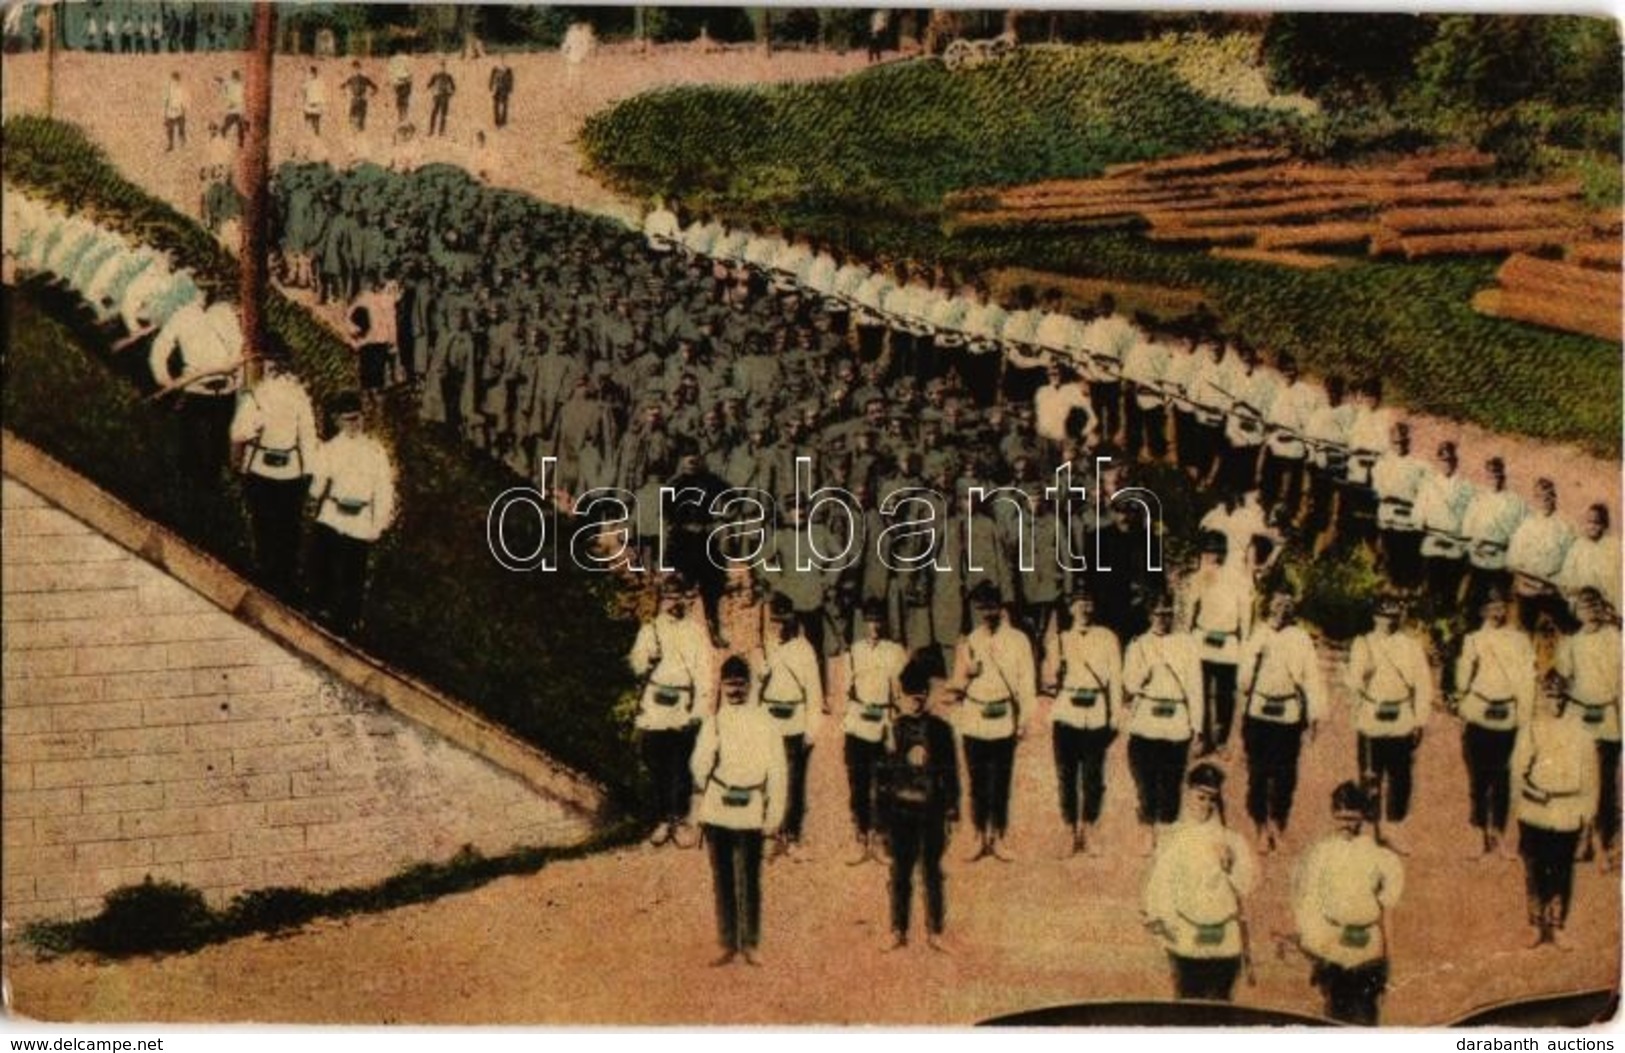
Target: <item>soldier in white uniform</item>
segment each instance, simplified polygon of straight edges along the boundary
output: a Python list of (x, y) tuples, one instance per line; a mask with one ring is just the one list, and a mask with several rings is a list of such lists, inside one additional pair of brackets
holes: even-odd
[(177, 406), (181, 429), (181, 469), (190, 479), (203, 484), (214, 484), (229, 461), (231, 424), (235, 411), (243, 361), (240, 326), (236, 310), (230, 304), (218, 303), (205, 310), (200, 303), (192, 302), (175, 312), (159, 330), (149, 355), (149, 368), (161, 392), (180, 400)]
[(1233, 543), (1214, 533), (1203, 538), (1201, 566), (1191, 579), (1189, 597), (1190, 633), (1201, 653), (1203, 705), (1202, 753), (1206, 754), (1226, 749), (1229, 743), (1236, 709), (1237, 668), (1242, 642), (1252, 633), (1254, 593), (1252, 578), (1244, 562), (1232, 563), (1227, 557), (1226, 548)]
[(1036, 707), (1036, 668), (1032, 644), (1027, 635), (1007, 621), (996, 586), (984, 581), (969, 594), (975, 626), (961, 638), (956, 648), (952, 681), (962, 708), (959, 724), (971, 794), (973, 819), (980, 842), (972, 862), (991, 855), (1005, 862), (1012, 861), (1002, 845), (1008, 826), (1009, 801), (1016, 743)]
[(1574, 539), (1565, 558), (1558, 584), (1566, 595), (1576, 598), (1586, 588), (1594, 589), (1617, 611), (1620, 602), (1621, 556), (1619, 537), (1609, 534), (1611, 522), (1609, 506), (1599, 502), (1588, 507), (1579, 536)]
[(1356, 639), (1351, 649), (1346, 674), (1356, 733), (1359, 771), (1378, 794), (1389, 825), (1382, 835), (1385, 843), (1402, 851), (1403, 839), (1395, 828), (1406, 821), (1410, 806), (1415, 751), (1431, 715), (1434, 694), (1433, 677), (1422, 643), (1414, 634), (1401, 631), (1405, 607), (1396, 595), (1383, 595), (1375, 602), (1373, 631)]
[(1411, 439), (1409, 423), (1401, 421), (1393, 425), (1390, 435), (1390, 449), (1377, 460), (1371, 470), (1371, 484), (1377, 498), (1376, 523), (1383, 567), (1390, 581), (1397, 588), (1407, 590), (1418, 588), (1422, 581), (1421, 547), (1422, 532), (1416, 504), (1422, 484), (1428, 473), (1426, 465), (1411, 454)]
[(1149, 458), (1159, 462), (1168, 454), (1167, 399), (1164, 382), (1172, 357), (1182, 353), (1171, 345), (1147, 336), (1136, 341), (1124, 354), (1122, 372), (1125, 383), (1125, 453), (1132, 459)]
[(1599, 858), (1605, 869), (1619, 868), (1621, 720), (1621, 635), (1613, 610), (1599, 591), (1588, 587), (1579, 594), (1580, 629), (1559, 641), (1552, 667), (1566, 679), (1570, 706), (1574, 708), (1581, 723), (1595, 738), (1599, 767), (1598, 800), (1594, 824), (1594, 839), (1603, 848)]
[(397, 502), (395, 468), (387, 450), (379, 441), (365, 433), (360, 394), (351, 390), (335, 397), (330, 409), (340, 432), (319, 446), (314, 459), (310, 490), (317, 503), (312, 599), (319, 616), (331, 627), (342, 634), (353, 634), (360, 625), (366, 590), (370, 549), (393, 522)]
[(1306, 735), (1311, 742), (1327, 708), (1327, 695), (1313, 640), (1301, 626), (1294, 624), (1295, 597), (1283, 587), (1270, 597), (1266, 623), (1255, 628), (1243, 647), (1239, 663), (1244, 710), (1243, 737), (1249, 764), (1248, 809), (1266, 854), (1274, 851), (1287, 826), (1297, 783), (1300, 754)]
[(1180, 788), (1185, 776), (1192, 739), (1201, 733), (1201, 661), (1195, 641), (1187, 634), (1172, 632), (1174, 617), (1173, 599), (1163, 594), (1152, 602), (1150, 631), (1131, 641), (1124, 657), (1123, 681), (1130, 708), (1128, 758), (1138, 791), (1140, 824), (1153, 830), (1173, 824), (1179, 818)]
[(788, 778), (785, 809), (775, 846), (775, 855), (791, 854), (799, 849), (806, 810), (806, 778), (813, 737), (822, 716), (828, 712), (821, 680), (821, 661), (802, 631), (794, 604), (783, 593), (775, 593), (768, 602), (770, 625), (762, 648), (754, 655), (755, 696), (778, 730)]
[(274, 335), (263, 359), (264, 373), (254, 385), (240, 392), (230, 430), (230, 441), (239, 448), (244, 494), (252, 524), (255, 556), (262, 580), (272, 592), (287, 599), (294, 595), (301, 549), (304, 506), (319, 439), (314, 411), (308, 391), (291, 370), (284, 345)]
[(845, 656), (846, 676), (846, 697), (843, 717), (844, 757), (848, 778), (850, 807), (860, 852), (854, 864), (875, 860), (875, 778), (892, 714), (898, 703), (898, 678), (909, 659), (901, 645), (886, 637), (886, 607), (882, 598), (865, 599), (861, 614), (863, 635), (853, 641)]
[(1083, 852), (1095, 854), (1089, 835), (1104, 807), (1106, 753), (1125, 721), (1121, 644), (1113, 631), (1093, 622), (1095, 602), (1081, 586), (1075, 587), (1070, 604), (1070, 624), (1059, 632), (1046, 657), (1045, 683), (1053, 700), (1050, 712), (1053, 748), (1061, 813), (1069, 835), (1068, 857)]
[(715, 699), (714, 657), (706, 624), (689, 616), (689, 586), (675, 575), (662, 581), (660, 607), (655, 617), (641, 626), (628, 659), (632, 672), (643, 681), (634, 725), (639, 737), (640, 752), (650, 778), (653, 817), (657, 823), (648, 840), (656, 847), (671, 842), (685, 848), (691, 844), (687, 829), (691, 784), (688, 769), (700, 722), (711, 710)]
[(1481, 627), (1466, 636), (1458, 661), (1455, 682), (1457, 694), (1453, 707), (1464, 723), (1463, 744), (1470, 782), (1471, 824), (1481, 832), (1483, 856), (1495, 852), (1506, 827), (1510, 802), (1510, 760), (1519, 728), (1526, 726), (1535, 701), (1535, 651), (1527, 634), (1507, 624), (1508, 610), (1504, 593), (1492, 590), (1483, 601)]
[(1256, 863), (1245, 840), (1225, 824), (1222, 799), (1223, 771), (1208, 762), (1191, 769), (1184, 817), (1161, 838), (1144, 889), (1142, 912), (1146, 928), (1161, 939), (1173, 969), (1176, 998), (1229, 1001), (1244, 964), (1251, 980), (1251, 947), (1245, 900), (1256, 883)]
[(733, 655), (721, 667), (721, 705), (701, 725), (691, 763), (691, 774), (700, 799), (696, 815), (705, 832), (715, 887), (721, 956), (711, 964), (723, 966), (742, 956), (747, 965), (758, 965), (761, 923), (761, 873), (764, 839), (777, 835), (787, 810), (788, 774), (776, 720), (751, 699), (749, 665)]
[(1488, 487), (1477, 491), (1463, 514), (1461, 532), (1466, 544), (1469, 567), (1465, 598), (1469, 608), (1480, 606), (1490, 591), (1505, 592), (1512, 584), (1506, 561), (1508, 543), (1528, 511), (1523, 499), (1506, 488), (1506, 471), (1504, 461), (1499, 456), (1489, 458), (1485, 467), (1490, 481)]
[(1529, 920), (1537, 933), (1533, 947), (1549, 944), (1570, 949), (1563, 933), (1572, 900), (1575, 856), (1582, 832), (1595, 815), (1598, 793), (1597, 754), (1592, 736), (1579, 719), (1567, 712), (1567, 681), (1555, 670), (1548, 672), (1541, 682), (1541, 701), (1534, 718), (1521, 730), (1511, 761), (1517, 792), (1516, 808), (1519, 830), (1519, 851), (1525, 865)]
[(1474, 487), (1458, 472), (1459, 460), (1455, 442), (1440, 442), (1436, 453), (1438, 468), (1424, 477), (1417, 493), (1414, 513), (1423, 531), (1419, 549), (1428, 591), (1436, 603), (1450, 605), (1457, 602), (1462, 585), (1466, 552), (1466, 545), (1461, 527), (1464, 514), (1473, 497)]
[(1389, 916), (1404, 892), (1404, 867), (1396, 853), (1378, 843), (1370, 826), (1376, 821), (1377, 805), (1356, 782), (1342, 782), (1332, 793), (1332, 810), (1337, 829), (1308, 848), (1293, 877), (1292, 903), (1298, 945), (1312, 962), (1311, 983), (1323, 992), (1327, 1018), (1357, 1025), (1373, 1026), (1378, 1023), (1380, 1002), (1389, 980)]
[(1519, 621), (1526, 632), (1535, 633), (1545, 617), (1557, 631), (1565, 631), (1572, 626), (1572, 617), (1558, 585), (1566, 557), (1574, 539), (1573, 527), (1557, 514), (1557, 496), (1554, 483), (1547, 477), (1536, 481), (1536, 508), (1521, 521), (1509, 540), (1506, 552), (1506, 565), (1514, 576), (1513, 587), (1518, 600)]
[(178, 139), (179, 145), (186, 146), (186, 120), (189, 103), (188, 93), (181, 80), (180, 71), (171, 72), (170, 80), (166, 82), (163, 100), (163, 116), (166, 135), (166, 152), (173, 152)]
[(1266, 413), (1267, 434), (1263, 462), (1260, 472), (1260, 488), (1264, 504), (1285, 522), (1295, 521), (1301, 509), (1305, 485), (1308, 448), (1304, 440), (1309, 418), (1325, 405), (1325, 392), (1319, 386), (1301, 379), (1295, 357), (1283, 352), (1277, 357), (1277, 370), (1282, 382)]

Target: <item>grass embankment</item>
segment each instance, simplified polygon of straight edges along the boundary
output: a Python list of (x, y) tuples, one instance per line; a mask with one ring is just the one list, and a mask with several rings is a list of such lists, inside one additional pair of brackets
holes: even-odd
[[(374, 553), (366, 622), (357, 641), (365, 650), (463, 700), (553, 756), (600, 781), (624, 805), (635, 799), (638, 765), (612, 710), (632, 683), (623, 661), (636, 626), (619, 613), (621, 598), (614, 581), (565, 566), (555, 573), (514, 574), (500, 568), (486, 551), (486, 513), (492, 498), (516, 482), (503, 468), (478, 460), (450, 433), (418, 423), (413, 402), (404, 397), (387, 403), (370, 423), (392, 447), (400, 469), (401, 517)], [(208, 493), (186, 487), (174, 476), (178, 435), (166, 405), (145, 402), (108, 361), (106, 335), (90, 327), (64, 295), (30, 286), (7, 294), (8, 342), (3, 404), (6, 425), (123, 500), (250, 576), (245, 511), (234, 482)], [(70, 208), (89, 208), (103, 222), (172, 254), (179, 264), (191, 267), (209, 296), (234, 300), (235, 262), (195, 224), (126, 181), (76, 128), (36, 118), (16, 118), (4, 124), (7, 179), (28, 192)], [(355, 382), (354, 356), (342, 342), (298, 306), (273, 293), (268, 310), (271, 325), (290, 346), (296, 368), (318, 402)]]
[(1618, 457), (1622, 424), (1620, 348), (1605, 342), (1478, 315), (1469, 307), (1472, 293), (1491, 284), (1496, 257), (1476, 257), (1406, 263), (1362, 260), (1317, 272), (1214, 258), (1204, 252), (1150, 243), (1126, 231), (943, 231), (941, 200), (951, 190), (1099, 174), (1109, 164), (1250, 144), (1288, 145), (1312, 142), (1341, 119), (1224, 104), (1194, 92), (1163, 63), (1138, 63), (1106, 46), (1025, 49), (1005, 62), (954, 74), (932, 61), (883, 66), (842, 80), (754, 89), (688, 88), (638, 96), (589, 119), (581, 139), (587, 158), (602, 176), (626, 192), (675, 195), (692, 209), (712, 208), (735, 225), (753, 221), (829, 237), (864, 255), (888, 253), (982, 270), (1018, 266), (1059, 273), (1195, 289), (1228, 327), (1269, 350), (1291, 350), (1313, 374), (1382, 375), (1397, 401), (1410, 408), (1540, 439), (1575, 443), (1600, 456)]

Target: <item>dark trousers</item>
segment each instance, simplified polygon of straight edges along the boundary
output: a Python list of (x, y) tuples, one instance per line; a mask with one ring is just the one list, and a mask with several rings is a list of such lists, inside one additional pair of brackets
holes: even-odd
[(808, 763), (812, 747), (808, 745), (804, 734), (783, 736), (783, 741), (788, 769), (787, 806), (781, 830), (786, 839), (797, 843), (801, 837), (806, 810), (807, 777)]
[(1089, 384), (1091, 407), (1097, 419), (1101, 443), (1111, 444), (1117, 434), (1122, 428), (1122, 407), (1123, 385), (1121, 381), (1100, 381)]
[(884, 743), (868, 741), (848, 734), (844, 740), (844, 755), (848, 779), (850, 808), (858, 834), (866, 835), (874, 830), (876, 783), (875, 776), (877, 765), (884, 752)]
[(1266, 449), (1260, 471), (1260, 484), (1261, 500), (1266, 508), (1279, 513), (1284, 522), (1294, 521), (1299, 513), (1303, 497), (1305, 480), (1304, 460), (1279, 457)]
[(1434, 603), (1441, 605), (1445, 609), (1453, 609), (1459, 600), (1464, 574), (1464, 561), (1460, 558), (1449, 558), (1431, 556), (1423, 558), (1424, 573), (1428, 594)]
[(222, 138), (229, 136), (234, 126), (236, 130), (238, 146), (242, 146), (245, 140), (247, 123), (240, 113), (228, 113), (224, 118), (221, 125), (221, 132)]
[(1327, 529), (1331, 523), (1332, 510), (1337, 491), (1335, 477), (1329, 470), (1318, 466), (1310, 466), (1308, 470), (1308, 500), (1304, 512), (1304, 531), (1311, 536), (1318, 535)]
[(1272, 822), (1281, 830), (1285, 830), (1290, 815), (1298, 777), (1298, 767), (1304, 731), (1303, 724), (1282, 724), (1246, 717), (1243, 724), (1243, 738), (1248, 760), (1249, 775), (1247, 799), (1248, 814), (1257, 824)]
[[(1111, 728), (1081, 729), (1058, 723), (1053, 726), (1053, 751), (1058, 782), (1061, 813), (1069, 828), (1075, 827), (1080, 818), (1091, 825), (1099, 820), (1103, 808), (1104, 788), (1104, 772), (1106, 753), (1116, 734)], [(1070, 705), (1065, 701), (1058, 699), (1054, 705)]]
[(1361, 1026), (1375, 1026), (1378, 1022), (1380, 1001), (1388, 982), (1389, 967), (1386, 958), (1353, 967), (1345, 967), (1323, 960), (1315, 962), (1310, 982), (1323, 993), (1325, 1001), (1325, 1015), (1330, 1019)]
[(709, 824), (705, 828), (715, 888), (719, 943), (726, 951), (754, 950), (760, 943), (761, 873), (763, 853), (763, 833), (758, 830), (739, 830)]
[(349, 117), (352, 128), (359, 132), (365, 130), (368, 107), (365, 99), (351, 101), (349, 108)]
[(945, 920), (944, 878), (941, 864), (947, 841), (947, 827), (942, 815), (935, 809), (920, 810), (895, 809), (890, 819), (890, 842), (892, 857), (890, 884), (890, 897), (892, 930), (900, 935), (909, 932), (913, 890), (913, 876), (917, 866), (922, 870), (926, 905), (927, 932), (935, 935), (943, 932)]
[(320, 136), (321, 122), (321, 114), (305, 112), (304, 117), (305, 122), (312, 135)]
[(677, 822), (685, 819), (689, 811), (693, 782), (689, 764), (699, 725), (692, 725), (688, 728), (673, 730), (648, 730), (640, 732), (640, 750), (643, 762), (649, 774), (651, 818), (658, 822)]
[(860, 322), (856, 325), (859, 357), (864, 362), (876, 361), (883, 355), (886, 331), (883, 325), (866, 322)]
[(1463, 732), (1463, 749), (1469, 777), (1472, 825), (1481, 829), (1506, 830), (1510, 799), (1510, 761), (1516, 738), (1516, 732), (1493, 730), (1468, 723)]
[(315, 529), (311, 599), (319, 615), (339, 633), (352, 634), (360, 624), (365, 594), (370, 543), (346, 536), (319, 522)]
[(1222, 425), (1202, 423), (1194, 415), (1180, 419), (1182, 430), (1179, 436), (1181, 464), (1194, 471), (1198, 480), (1203, 480), (1212, 472), (1219, 456), (1223, 437)]
[(1612, 848), (1618, 838), (1621, 822), (1620, 772), (1621, 742), (1598, 741), (1597, 745), (1599, 766), (1599, 801), (1595, 824), (1596, 833), (1604, 848)]
[(1241, 958), (1188, 958), (1170, 953), (1169, 958), (1174, 973), (1177, 999), (1185, 1000), (1231, 1001), (1235, 983), (1239, 975), (1242, 962)]
[(275, 480), (251, 473), (243, 481), (244, 494), (250, 516), (256, 560), (262, 583), (275, 595), (286, 598), (295, 593), (302, 532), (303, 514), (308, 478), (303, 476), (289, 480)]
[(1554, 831), (1519, 821), (1519, 851), (1525, 863), (1526, 883), (1530, 923), (1538, 926), (1544, 922), (1555, 928), (1562, 928), (1566, 921), (1572, 898), (1575, 854), (1579, 838), (1579, 831)]
[(799, 623), (815, 655), (819, 657), (820, 678), (822, 679), (822, 669), (824, 656), (825, 630), (824, 608), (822, 606), (806, 610), (800, 610), (796, 612)]
[(187, 479), (200, 484), (217, 485), (231, 457), (230, 424), (235, 412), (235, 395), (202, 395), (183, 393), (177, 396), (176, 410), (179, 421), (181, 448), (179, 454), (180, 467)]
[(1235, 714), (1238, 670), (1237, 665), (1203, 660), (1201, 664), (1205, 705), (1204, 718), (1204, 739), (1208, 749), (1218, 749), (1229, 742)]
[(1258, 488), (1259, 463), (1261, 455), (1261, 447), (1256, 445), (1246, 446), (1234, 446), (1227, 443), (1222, 447), (1218, 480), (1222, 490), (1231, 490), (1237, 493), (1245, 493)]
[(1159, 460), (1166, 456), (1168, 447), (1166, 410), (1160, 406), (1149, 409), (1142, 408), (1135, 398), (1132, 386), (1125, 403), (1125, 413), (1127, 433), (1127, 452), (1130, 457), (1137, 458), (1148, 455)]
[(493, 94), (493, 122), (496, 127), (503, 127), (508, 123), (509, 103), (509, 96), (505, 94)]
[(1142, 824), (1173, 824), (1179, 817), (1182, 787), (1189, 753), (1190, 740), (1172, 741), (1131, 736), (1128, 743), (1128, 757), (1137, 788), (1139, 803), (1139, 819)]
[(1007, 828), (1010, 790), (1013, 772), (1013, 760), (1016, 741), (1014, 737), (988, 740), (965, 737), (963, 743), (972, 803), (973, 821), (978, 833), (1003, 835)]
[(1409, 590), (1419, 587), (1423, 580), (1423, 568), (1420, 549), (1423, 534), (1419, 531), (1405, 531), (1383, 530), (1379, 536), (1385, 571), (1390, 581), (1396, 588)]
[(1376, 737), (1357, 735), (1357, 747), (1359, 770), (1363, 776), (1376, 780), (1384, 803), (1384, 817), (1391, 822), (1403, 822), (1407, 817), (1412, 793), (1415, 735), (1391, 737)]
[(436, 95), (433, 100), (429, 125), (429, 134), (435, 134), (444, 135), (449, 111), (450, 96), (444, 95)]
[(398, 122), (403, 124), (407, 120), (412, 89), (411, 82), (395, 84), (395, 100)]
[(1337, 535), (1339, 540), (1346, 544), (1370, 544), (1375, 540), (1377, 499), (1375, 492), (1365, 485), (1348, 484), (1342, 487), (1339, 494)]
[(167, 143), (166, 149), (172, 150), (178, 141), (183, 146), (186, 142), (185, 117), (166, 118), (164, 122), (165, 126)]
[(1578, 628), (1578, 624), (1571, 611), (1568, 604), (1561, 594), (1554, 592), (1533, 596), (1518, 596), (1516, 603), (1519, 622), (1524, 631), (1532, 634), (1539, 631), (1542, 620), (1548, 622), (1552, 631), (1567, 634)]

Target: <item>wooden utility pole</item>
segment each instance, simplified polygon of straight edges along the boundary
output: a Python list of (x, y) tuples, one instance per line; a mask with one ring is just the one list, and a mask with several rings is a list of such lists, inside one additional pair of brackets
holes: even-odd
[(267, 283), (269, 201), (268, 197), (269, 157), (273, 88), (273, 58), (276, 39), (276, 9), (272, 3), (260, 0), (254, 4), (250, 45), (246, 63), (245, 105), (248, 128), (238, 168), (239, 187), (244, 199), (239, 278), (239, 307), (245, 356), (249, 357), (248, 375), (251, 380), (259, 377), (259, 357), (266, 348), (265, 306)]
[(47, 118), (54, 118), (55, 86), (55, 68), (57, 59), (58, 15), (55, 0), (51, 0), (39, 8), (37, 27), (45, 38), (46, 52), (45, 87), (45, 110)]

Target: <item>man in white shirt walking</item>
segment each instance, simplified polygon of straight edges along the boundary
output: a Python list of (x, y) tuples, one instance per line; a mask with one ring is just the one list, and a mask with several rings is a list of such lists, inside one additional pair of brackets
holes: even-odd
[(1287, 825), (1297, 784), (1300, 755), (1306, 736), (1311, 742), (1327, 708), (1325, 686), (1313, 641), (1304, 629), (1293, 622), (1295, 598), (1284, 586), (1271, 595), (1266, 623), (1256, 628), (1245, 644), (1239, 662), (1244, 709), (1243, 736), (1249, 767), (1248, 807), (1265, 854), (1275, 851)]
[(1396, 595), (1384, 594), (1375, 602), (1373, 631), (1356, 639), (1351, 649), (1346, 674), (1357, 739), (1357, 758), (1361, 775), (1375, 788), (1389, 825), (1381, 835), (1384, 843), (1403, 852), (1403, 842), (1398, 829), (1408, 817), (1412, 794), (1414, 755), (1432, 711), (1433, 675), (1421, 642), (1415, 635), (1401, 631), (1405, 607)]
[(687, 827), (691, 786), (688, 769), (701, 719), (710, 712), (715, 697), (714, 656), (705, 622), (689, 617), (689, 591), (685, 582), (673, 575), (662, 580), (659, 610), (655, 617), (641, 626), (628, 659), (632, 672), (643, 680), (635, 723), (643, 762), (649, 773), (655, 827), (648, 841), (657, 847), (670, 842), (682, 847), (692, 846)]
[(1528, 723), (1535, 702), (1535, 651), (1527, 634), (1508, 624), (1508, 607), (1504, 593), (1492, 589), (1483, 601), (1481, 627), (1465, 637), (1454, 680), (1458, 694), (1452, 707), (1464, 722), (1463, 741), (1469, 776), (1472, 824), (1482, 836), (1482, 856), (1488, 856), (1498, 848), (1507, 823), (1511, 795), (1510, 760), (1519, 729)]
[(361, 623), (371, 548), (393, 522), (396, 509), (395, 466), (383, 445), (365, 432), (360, 393), (351, 390), (335, 397), (330, 409), (340, 432), (317, 449), (309, 490), (317, 502), (312, 599), (319, 616), (335, 631), (347, 635), (355, 633)]
[(1007, 863), (1012, 860), (1002, 845), (1008, 826), (1010, 792), (1016, 743), (1036, 707), (1036, 670), (1032, 645), (1025, 633), (1008, 623), (997, 588), (987, 581), (973, 589), (970, 598), (975, 627), (961, 638), (955, 652), (954, 683), (962, 708), (959, 726), (971, 792), (973, 819), (980, 841), (972, 862), (991, 855)]
[(238, 462), (244, 475), (243, 488), (253, 532), (255, 558), (263, 583), (276, 595), (290, 599), (295, 591), (302, 536), (304, 506), (319, 441), (314, 411), (308, 392), (291, 369), (285, 345), (273, 335), (263, 359), (263, 374), (253, 386), (240, 392), (230, 430), (230, 441), (240, 450)]

